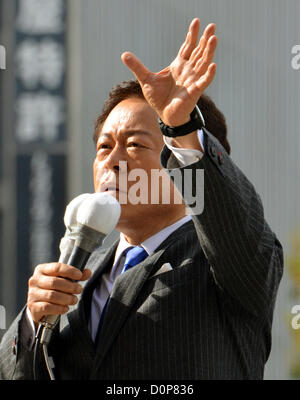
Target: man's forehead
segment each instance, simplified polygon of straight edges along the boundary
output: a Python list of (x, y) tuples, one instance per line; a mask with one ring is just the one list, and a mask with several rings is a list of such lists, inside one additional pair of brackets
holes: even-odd
[(140, 116), (146, 114), (150, 117), (155, 117), (155, 113), (145, 100), (134, 98), (130, 98), (122, 101), (115, 106), (110, 113), (107, 120), (112, 119), (117, 119), (120, 121), (129, 122), (133, 121), (138, 120)]
[(127, 136), (125, 137), (131, 136), (134, 134), (139, 134), (151, 136), (153, 133), (152, 124), (147, 124), (144, 118), (140, 118), (136, 115), (132, 114), (133, 115), (123, 114), (118, 113), (116, 114), (111, 114), (104, 123), (99, 136), (107, 136), (113, 133), (122, 133), (122, 136)]
[(153, 134), (158, 128), (157, 115), (148, 104), (145, 100), (135, 99), (127, 99), (117, 104), (108, 116), (103, 125), (100, 134), (100, 136), (107, 134), (111, 132), (121, 131), (128, 135), (140, 132), (140, 134), (149, 135)]
[(128, 125), (135, 123), (138, 119), (139, 110), (124, 106), (120, 106), (120, 107), (116, 106), (111, 112), (105, 122), (109, 123), (110, 124), (118, 124), (122, 123)]

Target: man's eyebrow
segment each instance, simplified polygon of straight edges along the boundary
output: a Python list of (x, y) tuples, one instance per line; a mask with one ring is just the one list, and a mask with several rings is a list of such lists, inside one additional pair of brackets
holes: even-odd
[[(129, 137), (135, 135), (148, 136), (148, 137), (153, 135), (151, 132), (143, 130), (128, 130), (121, 134), (127, 137)], [(104, 133), (100, 133), (99, 138), (99, 139), (104, 136), (104, 137), (111, 138), (112, 138), (113, 135), (111, 133), (107, 132), (102, 132)]]

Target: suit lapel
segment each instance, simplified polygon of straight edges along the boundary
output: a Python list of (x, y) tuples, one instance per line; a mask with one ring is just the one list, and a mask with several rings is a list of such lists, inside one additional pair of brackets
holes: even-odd
[(106, 310), (97, 346), (94, 368), (91, 369), (95, 371), (102, 361), (111, 345), (116, 338), (122, 326), (126, 320), (131, 309), (134, 304), (136, 299), (144, 284), (155, 268), (159, 266), (158, 261), (164, 252), (164, 250), (160, 250), (147, 258), (137, 266), (118, 276), (115, 281)]
[(183, 233), (186, 229), (190, 230), (193, 224), (190, 220), (165, 240), (152, 255), (148, 257), (137, 266), (118, 276), (115, 281), (106, 310), (97, 346), (95, 361), (94, 365), (92, 369), (92, 373), (97, 374), (97, 370), (126, 320), (143, 286), (149, 277), (157, 271), (161, 266), (162, 258), (168, 247), (176, 241), (178, 235)]

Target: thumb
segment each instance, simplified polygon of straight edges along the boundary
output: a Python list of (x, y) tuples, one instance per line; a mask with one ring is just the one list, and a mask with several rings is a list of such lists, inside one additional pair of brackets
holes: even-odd
[(138, 81), (142, 84), (146, 81), (151, 73), (143, 64), (134, 54), (129, 52), (124, 52), (121, 56), (122, 61), (133, 73), (136, 77)]

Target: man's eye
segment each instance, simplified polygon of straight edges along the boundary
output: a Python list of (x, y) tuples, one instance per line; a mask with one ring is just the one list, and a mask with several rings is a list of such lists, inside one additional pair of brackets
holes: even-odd
[(97, 151), (104, 149), (108, 149), (109, 147), (109, 145), (107, 144), (100, 144), (98, 147)]
[(127, 145), (130, 147), (140, 147), (140, 145), (139, 144), (135, 142), (132, 142)]

